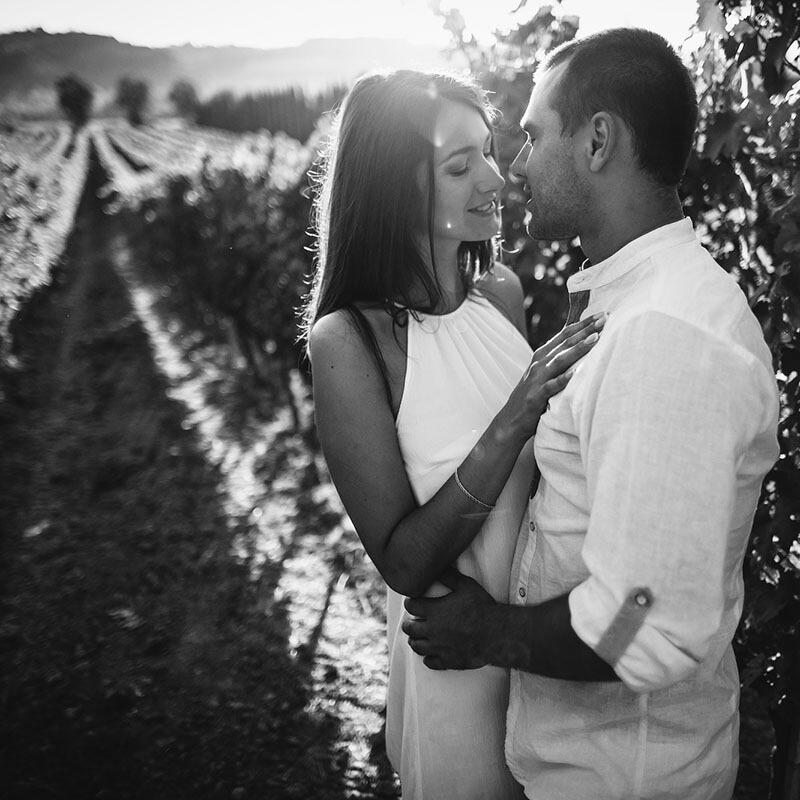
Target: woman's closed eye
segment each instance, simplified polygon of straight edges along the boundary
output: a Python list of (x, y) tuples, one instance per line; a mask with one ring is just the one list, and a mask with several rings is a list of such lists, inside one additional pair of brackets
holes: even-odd
[[(462, 164), (458, 164), (454, 165), (448, 169), (448, 173), (452, 176), (462, 176), (468, 173), (470, 169), (470, 164), (468, 160)], [(492, 151), (482, 153), (484, 160), (493, 164), (497, 164), (493, 153)]]

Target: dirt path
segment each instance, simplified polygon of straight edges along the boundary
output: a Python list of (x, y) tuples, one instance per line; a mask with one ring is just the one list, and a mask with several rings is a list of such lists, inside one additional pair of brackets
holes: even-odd
[(0, 508), (0, 780), (5, 798), (313, 798), (397, 797), (396, 782), (382, 752), (381, 733), (386, 656), (376, 584), (328, 486), (315, 480), (319, 466), (291, 427), (291, 416), (268, 396), (241, 385), (219, 347), (186, 334), (159, 309), (158, 296), (141, 282), (124, 235), (90, 195), (83, 203), (71, 245), (55, 285), (35, 300), (16, 330), (22, 369), (2, 377), (0, 481), (4, 497)]

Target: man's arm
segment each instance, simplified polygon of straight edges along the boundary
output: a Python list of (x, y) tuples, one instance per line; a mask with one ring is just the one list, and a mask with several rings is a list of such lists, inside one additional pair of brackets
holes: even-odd
[[(591, 511), (582, 556), (589, 576), (569, 593), (572, 626), (579, 638), (601, 655), (608, 654), (620, 679), (635, 692), (651, 691), (672, 685), (692, 675), (713, 647), (725, 646), (717, 638), (722, 626), (735, 627), (728, 611), (737, 601), (734, 595), (758, 490), (749, 508), (738, 477), (744, 457), (749, 459), (744, 470), (758, 470), (750, 449), (775, 412), (769, 400), (772, 377), (753, 355), (732, 340), (733, 331), (718, 334), (669, 314), (648, 310), (622, 321), (588, 375), (582, 403), (576, 412)], [(629, 599), (641, 589), (647, 598), (639, 613), (630, 613)]]
[(535, 606), (512, 606), (499, 604), (475, 581), (451, 569), (440, 580), (453, 591), (448, 595), (435, 599), (414, 598), (406, 601), (406, 610), (417, 618), (404, 621), (403, 630), (409, 637), (410, 647), (424, 658), (424, 663), (432, 669), (469, 669), (490, 665), (524, 670), (546, 676), (577, 681), (619, 681), (610, 664), (604, 661), (576, 635), (571, 625), (568, 598), (566, 594)]

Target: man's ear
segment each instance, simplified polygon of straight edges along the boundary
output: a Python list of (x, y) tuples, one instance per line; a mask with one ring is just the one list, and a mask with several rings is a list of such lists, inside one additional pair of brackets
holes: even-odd
[(588, 167), (591, 172), (599, 172), (610, 160), (618, 143), (619, 134), (618, 121), (613, 115), (607, 112), (602, 111), (594, 114), (589, 122), (588, 131), (589, 136), (586, 147), (586, 152), (588, 160)]

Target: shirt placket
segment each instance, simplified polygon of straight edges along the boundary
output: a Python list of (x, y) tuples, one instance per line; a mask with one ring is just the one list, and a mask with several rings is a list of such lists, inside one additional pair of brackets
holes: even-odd
[(518, 571), (515, 590), (513, 594), (513, 604), (518, 605), (527, 605), (529, 596), (531, 567), (536, 549), (537, 535), (535, 524), (531, 518), (528, 524), (528, 531), (525, 533), (526, 541)]

